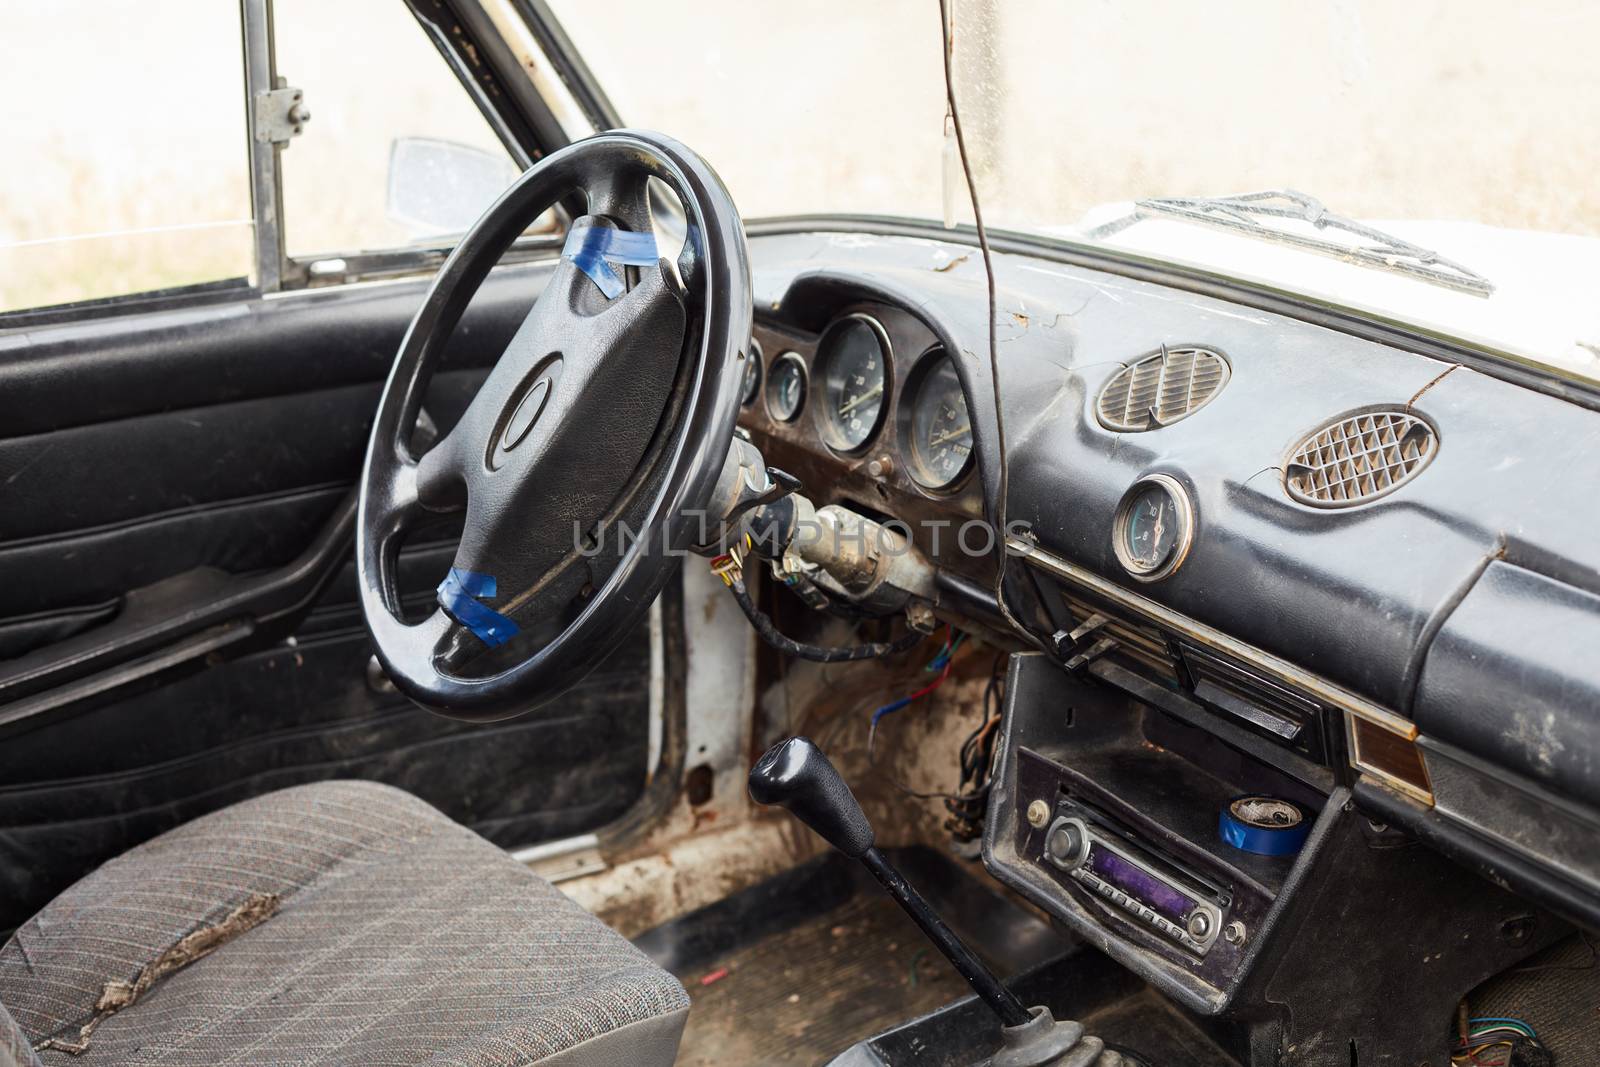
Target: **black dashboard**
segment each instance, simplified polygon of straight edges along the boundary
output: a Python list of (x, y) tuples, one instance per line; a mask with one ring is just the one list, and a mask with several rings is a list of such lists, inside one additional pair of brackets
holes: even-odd
[[(1600, 412), (1499, 378), (1436, 343), (1405, 346), (1211, 295), (1015, 250), (994, 255), (1006, 463), (1007, 600), (1037, 651), (1015, 658), (984, 858), (994, 874), (1199, 1011), (1248, 1001), (1278, 932), (1318, 920), (1317, 893), (1294, 891), (1361, 867), (1350, 850), (1401, 831), (1565, 917), (1600, 923), (1600, 502)], [(758, 232), (752, 237), (759, 367), (740, 421), (755, 443), (822, 496), (921, 526), (999, 515), (1001, 427), (994, 420), (983, 266), (975, 248), (953, 241), (852, 232)], [(1218, 811), (1252, 794), (1283, 798), (1306, 822), (1295, 852), (1261, 856), (1218, 840)], [(948, 540), (933, 552), (919, 531), (919, 544), (938, 566), (989, 589), (1001, 549), (974, 554)], [(881, 382), (866, 374), (854, 348), (882, 352)], [(792, 413), (783, 392), (796, 379), (805, 395)]]

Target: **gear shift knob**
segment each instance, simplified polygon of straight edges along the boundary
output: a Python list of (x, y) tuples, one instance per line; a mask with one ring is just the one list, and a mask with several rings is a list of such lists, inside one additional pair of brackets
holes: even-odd
[(838, 850), (851, 858), (860, 859), (874, 846), (874, 832), (859, 803), (832, 763), (815, 743), (804, 737), (795, 737), (775, 745), (756, 762), (749, 775), (749, 794), (758, 804), (783, 806)]

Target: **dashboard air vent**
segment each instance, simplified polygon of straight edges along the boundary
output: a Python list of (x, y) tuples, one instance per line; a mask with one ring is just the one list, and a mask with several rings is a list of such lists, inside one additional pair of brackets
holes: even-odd
[(1098, 418), (1107, 428), (1122, 432), (1141, 432), (1172, 424), (1193, 413), (1212, 399), (1228, 381), (1230, 368), (1224, 356), (1200, 347), (1164, 347), (1160, 350), (1125, 367), (1114, 375), (1101, 391), (1097, 406)]
[(1383, 409), (1346, 417), (1318, 429), (1294, 448), (1285, 470), (1285, 486), (1292, 499), (1321, 508), (1340, 508), (1358, 505), (1385, 495), (1416, 475), (1430, 462), (1439, 447), (1432, 427), (1418, 416), (1402, 409)]

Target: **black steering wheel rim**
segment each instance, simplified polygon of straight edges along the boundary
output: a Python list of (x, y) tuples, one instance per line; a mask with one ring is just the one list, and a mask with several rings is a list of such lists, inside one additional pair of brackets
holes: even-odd
[[(360, 481), (356, 557), (361, 606), (378, 658), (393, 683), (417, 704), (449, 717), (485, 722), (524, 713), (560, 695), (583, 677), (635, 627), (673, 572), (681, 552), (696, 542), (704, 524), (690, 519), (709, 499), (729, 448), (738, 408), (738, 391), (752, 323), (749, 267), (742, 224), (725, 187), (710, 166), (682, 143), (650, 131), (620, 130), (597, 135), (551, 154), (525, 173), (483, 215), (442, 265), (399, 348), (379, 402)], [(423, 622), (407, 623), (400, 616), (396, 560), (401, 536), (430, 509), (420, 502), (418, 472), (428, 456), (412, 457), (409, 447), (427, 385), (448, 339), (488, 272), (526, 227), (546, 208), (577, 191), (589, 197), (590, 211), (637, 230), (649, 228), (646, 178), (666, 182), (683, 206), (689, 236), (681, 262), (684, 283), (697, 293), (702, 316), (688, 343), (696, 342), (686, 399), (661, 462), (659, 482), (631, 545), (558, 636), (518, 663), (491, 675), (471, 678), (442, 668), (443, 648), (462, 639), (463, 627), (441, 608)]]

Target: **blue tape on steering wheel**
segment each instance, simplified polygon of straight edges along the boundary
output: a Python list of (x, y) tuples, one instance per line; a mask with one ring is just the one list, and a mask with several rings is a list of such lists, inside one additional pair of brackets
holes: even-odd
[(437, 600), (443, 610), (490, 647), (496, 647), (508, 641), (519, 632), (519, 628), (513, 620), (479, 601), (477, 597), (495, 597), (498, 584), (493, 576), (452, 568), (437, 589)]
[(1244, 851), (1267, 856), (1293, 855), (1302, 848), (1310, 832), (1311, 822), (1300, 807), (1292, 802), (1265, 795), (1249, 795), (1234, 798), (1219, 814), (1219, 834), (1224, 843)]
[(623, 281), (613, 268), (613, 264), (632, 266), (649, 266), (658, 262), (658, 251), (653, 233), (627, 231), (597, 225), (572, 230), (568, 235), (561, 258), (570, 260), (594, 281), (608, 299), (614, 299), (626, 290)]

